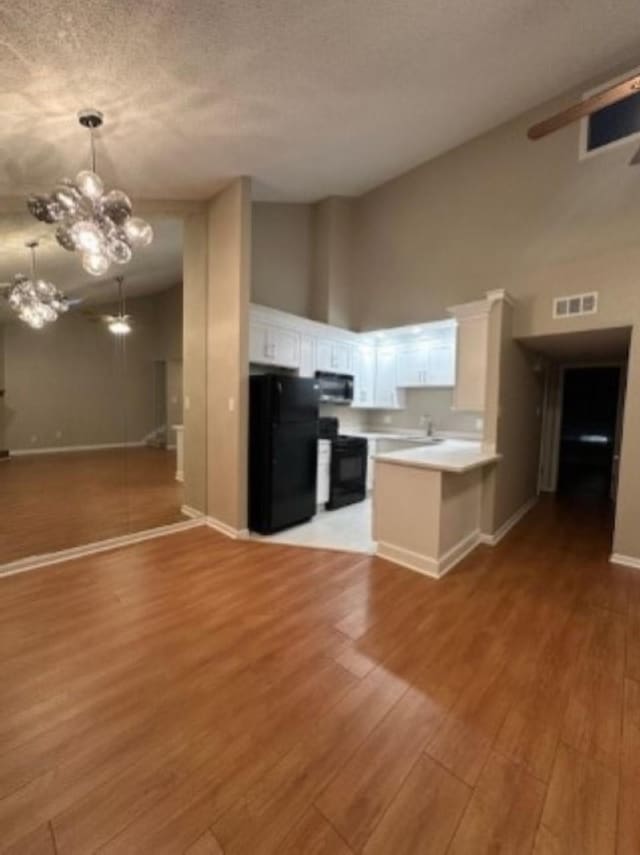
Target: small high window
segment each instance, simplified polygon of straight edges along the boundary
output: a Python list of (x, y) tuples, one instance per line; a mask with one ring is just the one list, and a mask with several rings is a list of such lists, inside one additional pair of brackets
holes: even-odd
[(640, 133), (640, 92), (602, 109), (591, 115), (588, 120), (587, 139), (587, 151), (592, 151), (633, 135)]

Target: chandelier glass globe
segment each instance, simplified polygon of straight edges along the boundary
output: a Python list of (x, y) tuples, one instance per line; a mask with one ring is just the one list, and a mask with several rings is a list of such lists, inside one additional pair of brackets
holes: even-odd
[(21, 274), (16, 274), (5, 295), (10, 308), (17, 314), (20, 319), (34, 329), (42, 329), (45, 325), (53, 322), (62, 314), (68, 310), (69, 304), (64, 294), (55, 287), (52, 283), (37, 276), (35, 260), (36, 241), (32, 241), (26, 245), (31, 250), (32, 258), (32, 268), (31, 277)]
[(105, 193), (103, 181), (96, 172), (95, 144), (93, 132), (103, 124), (102, 114), (96, 110), (84, 110), (79, 113), (80, 124), (89, 130), (91, 146), (91, 168), (80, 171), (73, 180), (66, 178), (61, 180), (50, 195), (31, 195), (27, 202), (28, 209), (36, 219), (49, 224), (56, 224), (56, 238), (61, 247), (70, 252), (77, 252), (81, 255), (83, 268), (92, 275), (101, 276), (107, 272), (112, 262), (122, 265), (131, 261), (134, 248), (149, 246), (153, 239), (153, 230), (150, 224), (141, 218), (132, 216), (132, 205), (128, 196), (120, 190), (113, 189)]

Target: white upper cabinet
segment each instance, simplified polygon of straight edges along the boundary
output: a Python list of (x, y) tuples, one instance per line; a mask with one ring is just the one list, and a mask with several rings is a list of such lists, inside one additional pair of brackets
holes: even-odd
[(454, 387), (456, 371), (456, 338), (455, 329), (450, 336), (441, 340), (436, 340), (432, 342), (429, 349), (427, 371), (427, 381), (426, 385), (434, 387)]
[(404, 406), (404, 396), (398, 387), (397, 374), (397, 357), (396, 348), (392, 346), (376, 348), (375, 397), (374, 405), (379, 408), (394, 409)]
[(375, 347), (368, 345), (356, 345), (354, 349), (354, 407), (372, 407), (375, 401), (376, 352)]
[[(416, 387), (455, 388), (453, 405), (461, 409), (483, 409), (486, 366), (486, 315), (484, 333), (478, 324), (476, 304), (451, 309), (457, 321), (450, 320), (422, 324), (419, 328), (387, 330), (384, 337), (368, 333), (358, 334), (266, 307), (251, 305), (249, 353), (252, 363), (297, 370), (299, 376), (312, 377), (320, 371), (354, 376), (354, 408), (400, 409), (405, 406), (405, 389)], [(456, 321), (464, 333), (456, 351)]]
[(316, 360), (317, 370), (325, 372), (346, 374), (353, 373), (353, 368), (352, 347), (349, 343), (322, 338), (317, 340), (317, 347)]
[(299, 375), (302, 377), (314, 377), (316, 369), (316, 339), (309, 334), (303, 333), (300, 337), (300, 354)]
[(429, 339), (423, 339), (409, 345), (402, 345), (397, 348), (398, 361), (397, 366), (398, 386), (403, 387), (453, 387), (455, 382), (455, 330), (451, 329), (437, 338)]
[(290, 368), (298, 368), (300, 363), (300, 334), (296, 331), (270, 324), (259, 320), (254, 319), (250, 321), (249, 348), (250, 362)]
[(397, 348), (397, 378), (399, 387), (417, 387), (426, 385), (429, 356), (429, 342), (424, 340), (408, 345), (402, 345)]

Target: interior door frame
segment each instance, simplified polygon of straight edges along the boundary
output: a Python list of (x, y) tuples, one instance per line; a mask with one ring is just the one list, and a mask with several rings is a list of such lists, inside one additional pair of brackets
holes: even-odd
[[(626, 395), (628, 359), (618, 360), (565, 362), (548, 366), (545, 382), (543, 408), (543, 440), (541, 446), (538, 487), (539, 492), (556, 493), (558, 485), (562, 420), (563, 414), (565, 377), (568, 370), (596, 368), (618, 368), (620, 372), (614, 455), (619, 452), (622, 442), (622, 428)], [(555, 367), (560, 371), (557, 387), (549, 382), (549, 371)], [(611, 498), (615, 501), (616, 484), (614, 488), (612, 472)], [(550, 442), (544, 439), (549, 433), (551, 437)], [(548, 427), (548, 433), (544, 432), (545, 423)]]

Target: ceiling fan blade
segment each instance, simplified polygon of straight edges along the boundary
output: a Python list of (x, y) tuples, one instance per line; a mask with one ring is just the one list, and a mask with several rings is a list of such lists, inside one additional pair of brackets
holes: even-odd
[(633, 156), (629, 162), (629, 165), (634, 166), (640, 164), (640, 148), (638, 148)]
[(536, 140), (541, 138), (597, 111), (620, 101), (640, 91), (640, 73), (634, 75), (616, 84), (581, 101), (545, 120), (530, 127), (527, 133), (529, 139)]

